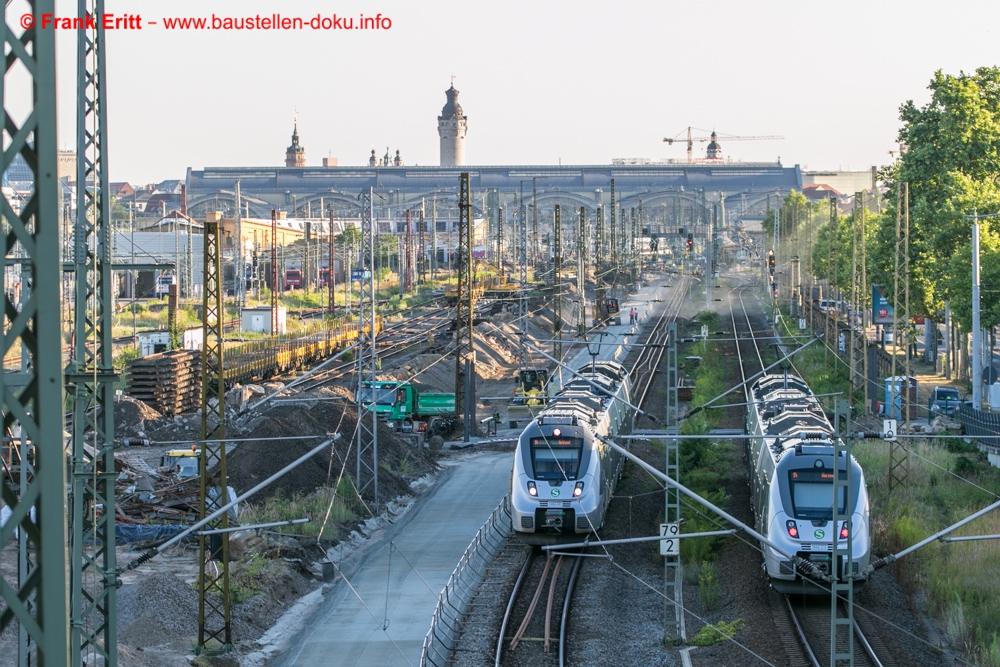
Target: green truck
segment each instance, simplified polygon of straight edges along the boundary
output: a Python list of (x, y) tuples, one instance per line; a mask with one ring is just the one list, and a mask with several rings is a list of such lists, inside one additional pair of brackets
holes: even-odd
[(374, 391), (369, 382), (363, 382), (356, 392), (355, 399), (358, 404), (371, 410), (374, 398), (375, 412), (380, 420), (388, 420), (393, 412), (396, 395), (396, 390), (402, 383), (397, 380), (390, 381), (376, 381)]
[(395, 390), (395, 398), (389, 418), (388, 425), (400, 432), (423, 432), (426, 436), (439, 435), (449, 435), (453, 427), (456, 410), (456, 397), (454, 393), (445, 393), (423, 392), (410, 383), (400, 383)]

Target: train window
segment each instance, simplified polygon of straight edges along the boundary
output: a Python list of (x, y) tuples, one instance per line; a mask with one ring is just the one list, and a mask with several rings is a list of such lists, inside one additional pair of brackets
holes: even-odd
[[(791, 497), (793, 506), (793, 514), (796, 519), (807, 520), (828, 520), (833, 516), (832, 499), (832, 487), (833, 477), (832, 472), (824, 470), (808, 469), (789, 471)], [(838, 501), (839, 513), (846, 513), (846, 488), (840, 487)]]
[(535, 479), (544, 480), (566, 479), (572, 480), (577, 478), (583, 442), (583, 438), (532, 438), (531, 447), (532, 465)]

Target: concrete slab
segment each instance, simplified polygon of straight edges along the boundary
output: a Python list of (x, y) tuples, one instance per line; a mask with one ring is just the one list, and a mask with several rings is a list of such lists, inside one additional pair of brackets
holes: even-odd
[(346, 562), (340, 567), (343, 575), (300, 637), (290, 643), (293, 649), (275, 661), (275, 665), (367, 667), (418, 665), (423, 640), (428, 630), (439, 593), (475, 534), (508, 491), (513, 453), (480, 453), (454, 463), (442, 475), (442, 480), (397, 524), (392, 527), (379, 545), (373, 548), (357, 563)]

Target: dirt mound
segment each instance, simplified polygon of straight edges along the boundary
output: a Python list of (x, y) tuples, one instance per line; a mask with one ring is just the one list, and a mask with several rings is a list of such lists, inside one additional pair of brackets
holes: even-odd
[(145, 423), (163, 419), (163, 415), (147, 404), (142, 401), (123, 395), (114, 400), (114, 422), (116, 426), (116, 436), (120, 437), (127, 436), (133, 436), (145, 431)]
[[(307, 494), (335, 482), (341, 470), (353, 477), (356, 471), (356, 438), (357, 414), (353, 407), (325, 401), (310, 409), (299, 407), (276, 407), (267, 412), (247, 437), (251, 440), (239, 444), (227, 457), (227, 472), (230, 484), (241, 494), (321, 443), (322, 438), (307, 438), (291, 440), (271, 440), (267, 438), (298, 436), (324, 436), (328, 433), (340, 433), (341, 437), (328, 449), (317, 454), (257, 494), (254, 501), (259, 502), (280, 491), (287, 497), (298, 494)], [(408, 494), (410, 481), (435, 469), (436, 465), (427, 455), (397, 438), (395, 433), (379, 423), (378, 436), (379, 487), (380, 500)], [(363, 495), (366, 499), (372, 496), (373, 490), (370, 485)]]

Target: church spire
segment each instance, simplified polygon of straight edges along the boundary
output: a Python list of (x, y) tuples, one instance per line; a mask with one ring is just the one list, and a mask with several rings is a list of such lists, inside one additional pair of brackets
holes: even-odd
[(305, 167), (305, 148), (300, 144), (299, 135), (297, 129), (297, 118), (294, 123), (291, 144), (286, 151), (286, 167)]

